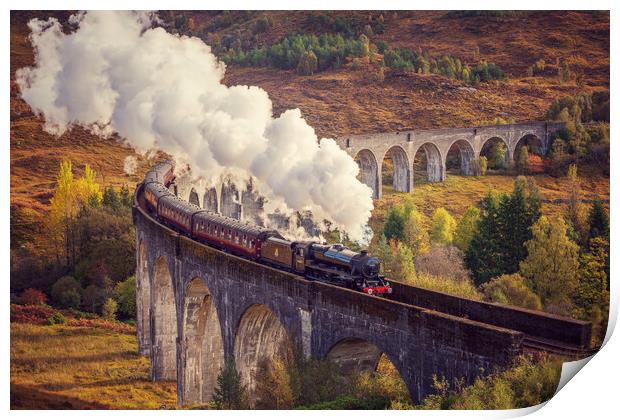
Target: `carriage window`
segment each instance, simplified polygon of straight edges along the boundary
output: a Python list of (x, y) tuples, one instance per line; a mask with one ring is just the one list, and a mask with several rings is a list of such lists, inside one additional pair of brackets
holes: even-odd
[(303, 256), (303, 249), (301, 248), (300, 247), (297, 251), (297, 255), (299, 256)]

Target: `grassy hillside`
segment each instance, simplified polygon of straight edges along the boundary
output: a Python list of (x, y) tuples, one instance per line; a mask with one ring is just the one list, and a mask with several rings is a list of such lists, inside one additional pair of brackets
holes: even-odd
[(148, 374), (149, 370), (148, 359), (138, 355), (135, 333), (121, 333), (99, 328), (66, 326), (62, 325), (48, 326), (11, 323), (11, 409), (122, 409), (175, 407), (176, 401), (176, 382), (150, 382)]

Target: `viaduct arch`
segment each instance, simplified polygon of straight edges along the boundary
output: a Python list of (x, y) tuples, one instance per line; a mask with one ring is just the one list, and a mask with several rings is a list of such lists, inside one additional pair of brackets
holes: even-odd
[(136, 227), (138, 334), (140, 353), (149, 356), (151, 380), (176, 380), (178, 402), (182, 405), (207, 402), (212, 399), (215, 380), (226, 360), (232, 360), (249, 390), (252, 405), (260, 403), (252, 393), (255, 386), (255, 373), (263, 360), (274, 358), (289, 360), (295, 355), (305, 358), (329, 358), (351, 372), (375, 368), (380, 355), (385, 354), (398, 370), (415, 404), (433, 392), (433, 375), (470, 384), (482, 372), (508, 366), (516, 356), (534, 343), (549, 341), (562, 344), (576, 353), (589, 349), (591, 324), (529, 310), (469, 300), (393, 282), (394, 292), (389, 300), (313, 281), (232, 255), (197, 242), (161, 224), (145, 209), (141, 185), (134, 196), (133, 221)]
[[(458, 147), (461, 172), (465, 175), (474, 175), (472, 162), (479, 157), (486, 142), (493, 138), (500, 138), (507, 146), (506, 164), (512, 164), (519, 146), (526, 144), (530, 153), (545, 155), (549, 149), (553, 134), (565, 126), (563, 122), (543, 122), (482, 126), (467, 128), (417, 130), (400, 131), (389, 133), (375, 133), (344, 136), (336, 140), (340, 147), (356, 160), (360, 168), (360, 180), (373, 189), (373, 198), (380, 198), (382, 194), (382, 165), (386, 156), (391, 156), (394, 168), (393, 181), (394, 190), (408, 192), (414, 188), (413, 176), (415, 156), (422, 150), (426, 158), (426, 173), (429, 182), (441, 182), (445, 180), (446, 172), (446, 160), (451, 147)], [(398, 149), (398, 153), (391, 152)], [(377, 157), (383, 157), (380, 161)], [(408, 180), (405, 174), (409, 175)]]

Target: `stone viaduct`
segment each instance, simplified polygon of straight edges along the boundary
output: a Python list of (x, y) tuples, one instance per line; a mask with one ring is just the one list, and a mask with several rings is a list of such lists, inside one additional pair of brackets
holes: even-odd
[(137, 270), (137, 325), (139, 352), (150, 357), (151, 380), (176, 380), (179, 403), (183, 405), (204, 403), (212, 399), (218, 373), (227, 359), (233, 360), (249, 392), (251, 405), (261, 405), (255, 394), (255, 374), (262, 360), (277, 357), (290, 361), (294, 354), (307, 358), (328, 358), (341, 365), (345, 372), (375, 369), (381, 354), (387, 356), (399, 372), (409, 391), (413, 402), (419, 402), (432, 391), (433, 374), (450, 380), (463, 379), (468, 385), (482, 372), (505, 367), (532, 342), (552, 342), (578, 350), (587, 349), (590, 337), (590, 324), (538, 312), (468, 300), (395, 283), (393, 299), (388, 300), (326, 284), (316, 282), (211, 248), (162, 225), (145, 210), (141, 185), (134, 198), (133, 218), (136, 230)]
[(500, 141), (506, 145), (506, 162), (511, 163), (519, 146), (526, 144), (531, 151), (543, 155), (547, 153), (553, 134), (563, 127), (565, 123), (553, 122), (529, 122), (527, 123), (459, 128), (399, 131), (400, 132), (367, 134), (345, 136), (336, 140), (340, 147), (356, 160), (360, 168), (361, 181), (373, 189), (373, 198), (380, 198), (382, 194), (382, 167), (385, 157), (391, 157), (393, 164), (393, 187), (395, 191), (410, 192), (413, 188), (414, 159), (420, 150), (426, 158), (426, 174), (429, 182), (440, 182), (445, 180), (448, 153), (454, 150), (460, 157), (460, 170), (463, 175), (474, 175), (473, 162), (491, 142)]

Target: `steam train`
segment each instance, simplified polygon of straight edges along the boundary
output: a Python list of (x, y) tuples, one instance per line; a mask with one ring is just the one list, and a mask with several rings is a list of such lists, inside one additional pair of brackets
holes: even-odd
[(169, 189), (175, 181), (173, 162), (165, 161), (154, 166), (146, 175), (143, 185), (144, 197), (147, 209), (151, 215), (167, 226), (193, 239), (241, 257), (301, 275), (311, 280), (323, 282), (359, 291), (371, 295), (381, 296), (392, 293), (392, 288), (380, 273), (380, 261), (365, 251), (357, 253), (340, 244), (325, 245), (310, 241), (288, 241), (275, 230), (259, 227), (217, 214), (180, 199)]

